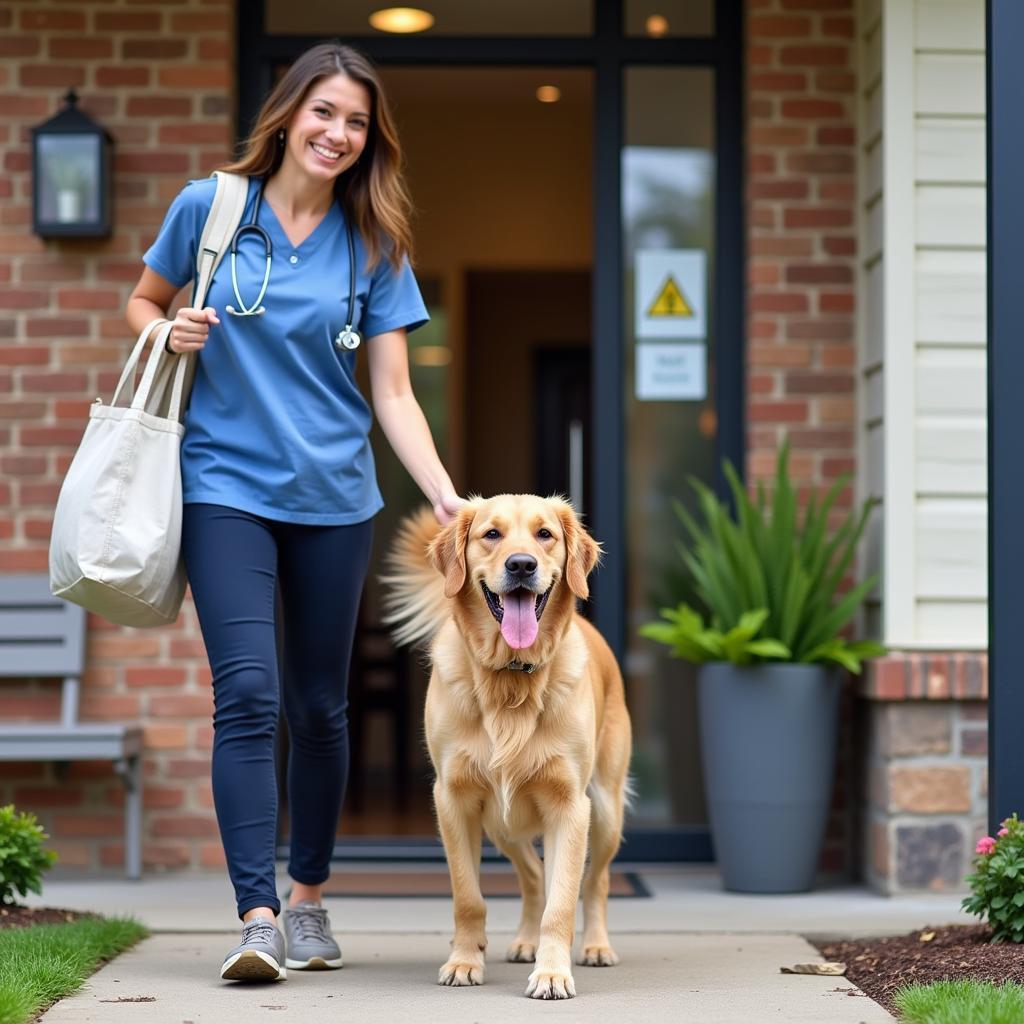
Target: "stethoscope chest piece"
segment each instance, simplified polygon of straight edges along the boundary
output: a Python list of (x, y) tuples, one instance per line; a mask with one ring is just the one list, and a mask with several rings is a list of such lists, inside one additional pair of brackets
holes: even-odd
[(349, 326), (340, 332), (335, 338), (333, 343), (336, 349), (353, 351), (358, 348), (361, 342), (360, 335)]

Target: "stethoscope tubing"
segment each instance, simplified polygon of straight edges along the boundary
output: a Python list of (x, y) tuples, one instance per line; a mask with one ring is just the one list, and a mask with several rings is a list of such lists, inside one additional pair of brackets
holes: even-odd
[[(249, 223), (239, 226), (232, 237), (230, 249), (230, 259), (232, 286), (239, 309), (227, 304), (226, 311), (231, 315), (241, 317), (262, 315), (267, 311), (262, 303), (267, 291), (272, 265), (272, 243), (268, 233), (256, 222), (263, 195), (262, 181), (257, 190), (252, 214)], [(240, 241), (248, 233), (254, 234), (262, 241), (265, 254), (265, 266), (263, 279), (258, 296), (251, 306), (247, 306), (241, 297), (237, 275), (237, 253)], [(354, 234), (348, 213), (343, 211), (346, 231), (349, 261), (349, 290), (346, 326), (333, 340), (334, 348), (352, 350), (357, 348), (361, 341), (360, 334), (353, 329), (356, 303), (356, 264)]]

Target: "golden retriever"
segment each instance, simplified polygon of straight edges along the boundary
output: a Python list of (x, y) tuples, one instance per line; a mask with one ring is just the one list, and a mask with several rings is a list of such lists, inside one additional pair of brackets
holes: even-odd
[[(601, 553), (566, 500), (528, 495), (505, 495), (472, 501), (442, 530), (427, 510), (403, 523), (391, 553), (387, 620), (401, 643), (429, 640), (432, 669), (425, 705), (426, 738), (435, 773), (434, 802), (451, 878), (455, 927), (450, 956), (438, 972), (440, 985), (480, 985), (484, 979), (486, 910), (478, 878), (483, 831), (515, 867), (523, 898), (520, 928), (506, 955), (510, 961), (535, 962), (525, 994), (534, 998), (559, 999), (575, 996), (571, 952), (580, 887), (583, 882), (584, 926), (580, 965), (609, 966), (619, 962), (607, 935), (606, 916), (610, 863), (620, 845), (632, 733), (619, 669), (609, 646), (590, 623), (576, 614), (576, 601), (588, 597), (588, 577)], [(543, 835), (543, 863), (531, 842)], [(590, 865), (583, 880), (589, 834)]]

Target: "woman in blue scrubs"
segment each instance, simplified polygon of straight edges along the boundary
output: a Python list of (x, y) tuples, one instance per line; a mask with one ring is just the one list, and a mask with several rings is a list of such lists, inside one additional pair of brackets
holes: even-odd
[[(261, 315), (240, 315), (260, 292), (266, 264), (264, 246), (253, 231), (239, 239), (235, 293), (229, 256), (219, 265), (204, 309), (178, 309), (167, 345), (175, 354), (196, 353), (196, 371), (182, 449), (184, 557), (213, 675), (215, 731), (212, 774), (217, 817), (243, 929), (241, 942), (225, 957), (220, 976), (240, 981), (285, 977), (287, 968), (341, 967), (342, 960), (319, 897), (327, 877), (347, 774), (347, 675), (359, 602), (370, 552), (373, 516), (382, 507), (368, 435), (372, 414), (355, 381), (356, 352), (334, 342), (348, 322), (357, 325), (368, 362), (374, 412), (391, 446), (446, 524), (462, 503), (437, 455), (428, 426), (410, 387), (406, 335), (428, 319), (410, 264), (410, 205), (400, 172), (401, 151), (376, 70), (362, 55), (347, 47), (325, 43), (307, 52), (286, 72), (265, 102), (240, 160), (223, 169), (251, 177), (243, 224), (251, 219), (268, 234), (273, 256)], [(128, 303), (126, 317), (136, 333), (154, 317), (165, 316), (178, 290), (193, 278), (198, 242), (216, 188), (213, 178), (190, 182), (173, 202)], [(292, 838), (288, 870), (293, 886), (281, 936), (275, 878), (277, 810), (274, 750), (279, 696), (275, 634), (275, 594), (280, 585), (286, 640), (284, 706), (291, 738), (288, 780)], [(356, 244), (356, 309), (350, 313), (349, 224)]]

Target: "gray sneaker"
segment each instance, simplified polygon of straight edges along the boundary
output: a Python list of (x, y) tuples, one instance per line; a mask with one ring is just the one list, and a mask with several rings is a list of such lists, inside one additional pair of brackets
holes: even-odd
[(227, 955), (221, 969), (221, 978), (225, 980), (246, 981), (265, 981), (282, 980), (286, 978), (284, 937), (272, 921), (266, 918), (258, 917), (244, 924), (242, 932), (242, 942)]
[(284, 928), (287, 939), (287, 952), (286, 967), (311, 970), (340, 968), (343, 964), (341, 951), (332, 936), (327, 911), (314, 901), (307, 900), (285, 910), (283, 916)]

